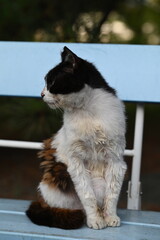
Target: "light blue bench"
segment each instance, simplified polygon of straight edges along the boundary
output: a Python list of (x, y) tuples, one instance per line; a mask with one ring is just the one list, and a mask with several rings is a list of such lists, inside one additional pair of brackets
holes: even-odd
[(131, 240), (160, 240), (160, 214), (156, 212), (150, 212), (131, 210), (119, 210), (118, 213), (122, 220), (121, 227), (113, 228), (109, 227), (105, 229), (99, 230), (93, 230), (86, 227), (76, 230), (65, 230), (53, 228), (39, 226), (32, 223), (27, 218), (24, 214), (24, 212), (27, 208), (29, 204), (29, 201), (9, 200), (0, 200), (0, 240), (42, 240), (46, 239), (67, 240)]
[[(2, 42), (0, 43), (0, 95), (5, 96), (13, 96), (40, 97), (40, 93), (44, 85), (44, 76), (48, 70), (60, 61), (60, 52), (65, 44), (79, 56), (94, 63), (112, 87), (117, 89), (119, 96), (122, 100), (136, 103), (137, 107), (135, 121), (135, 127), (134, 144), (133, 149), (126, 149), (124, 155), (133, 157), (131, 179), (128, 185), (128, 199), (127, 208), (133, 210), (119, 210), (119, 214), (122, 219), (122, 226), (119, 228), (109, 228), (97, 231), (89, 229), (85, 227), (79, 230), (69, 231), (36, 226), (29, 221), (24, 213), (29, 203), (28, 201), (21, 201), (0, 199), (0, 240), (7, 239), (89, 239), (114, 239), (118, 240), (133, 239), (151, 239), (156, 240), (160, 239), (160, 213), (152, 212), (135, 211), (141, 209), (141, 192), (140, 174), (141, 156), (143, 136), (144, 110), (144, 104), (148, 102), (160, 103), (160, 46), (119, 45), (101, 44), (53, 43)], [(41, 143), (5, 140), (1, 139), (0, 146), (5, 147), (15, 147), (33, 149), (41, 149)]]

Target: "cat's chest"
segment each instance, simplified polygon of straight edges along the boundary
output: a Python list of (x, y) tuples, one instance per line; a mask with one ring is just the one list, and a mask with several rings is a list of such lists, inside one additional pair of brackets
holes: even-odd
[(98, 159), (103, 161), (104, 155), (106, 151), (107, 138), (105, 133), (101, 127), (96, 126), (92, 124), (90, 124), (86, 130), (86, 125), (84, 130), (81, 125), (80, 127), (74, 127), (74, 125), (70, 126), (65, 126), (64, 124), (55, 137), (53, 142), (52, 144), (55, 149), (56, 147), (56, 160), (64, 163), (68, 165), (68, 160), (69, 162), (72, 157), (77, 157), (83, 161), (89, 161), (96, 162)]

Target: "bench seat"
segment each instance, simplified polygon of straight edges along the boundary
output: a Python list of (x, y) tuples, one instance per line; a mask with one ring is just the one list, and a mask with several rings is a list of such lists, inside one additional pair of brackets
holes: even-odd
[(119, 209), (118, 213), (121, 218), (122, 222), (121, 227), (111, 228), (111, 227), (101, 230), (94, 230), (90, 229), (85, 226), (83, 228), (76, 230), (64, 230), (56, 228), (52, 228), (41, 226), (36, 225), (30, 222), (30, 220), (25, 216), (25, 211), (30, 203), (31, 201), (21, 200), (0, 199), (0, 239), (3, 240), (22, 240), (26, 240), (36, 239), (40, 240), (44, 239), (69, 240), (73, 239), (80, 240), (99, 240), (97, 239), (104, 240), (143, 240), (141, 239), (150, 240), (160, 240), (160, 213), (156, 212), (145, 211), (127, 210), (123, 210)]

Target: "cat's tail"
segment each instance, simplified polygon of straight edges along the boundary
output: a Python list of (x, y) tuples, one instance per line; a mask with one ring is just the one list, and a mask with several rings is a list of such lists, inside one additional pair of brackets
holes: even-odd
[(44, 225), (44, 226), (60, 228), (65, 229), (76, 229), (82, 227), (82, 226), (84, 223), (85, 219), (85, 215), (82, 210), (75, 210), (59, 208), (43, 207), (40, 202), (36, 201), (38, 202), (32, 202), (29, 208), (26, 212), (26, 214), (30, 219), (32, 222), (38, 225)]

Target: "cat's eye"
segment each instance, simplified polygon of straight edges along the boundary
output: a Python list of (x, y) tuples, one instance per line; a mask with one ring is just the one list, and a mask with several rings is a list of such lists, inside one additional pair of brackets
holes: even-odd
[(45, 74), (44, 79), (46, 83), (47, 81), (47, 76)]
[(52, 86), (53, 88), (53, 86), (55, 82), (55, 81), (50, 82), (48, 81), (49, 82), (46, 81), (47, 88), (49, 91)]

